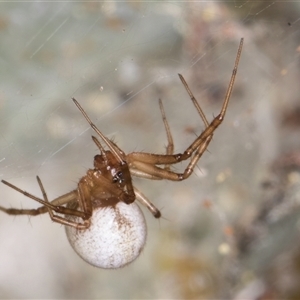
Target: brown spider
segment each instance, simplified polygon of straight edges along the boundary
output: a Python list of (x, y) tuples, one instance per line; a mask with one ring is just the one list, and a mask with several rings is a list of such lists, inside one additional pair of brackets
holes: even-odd
[[(160, 211), (137, 189), (133, 186), (131, 176), (140, 177), (153, 180), (160, 180), (165, 179), (173, 181), (182, 181), (191, 175), (195, 166), (212, 139), (214, 131), (220, 125), (224, 118), (232, 91), (243, 46), (243, 39), (241, 39), (237, 54), (233, 71), (220, 113), (209, 123), (182, 75), (178, 75), (205, 125), (205, 129), (183, 153), (173, 154), (174, 147), (172, 137), (161, 99), (159, 103), (162, 117), (167, 135), (168, 143), (166, 154), (161, 155), (141, 152), (135, 152), (126, 154), (113, 142), (103, 135), (76, 100), (72, 99), (92, 128), (100, 137), (109, 150), (105, 150), (98, 138), (91, 136), (101, 153), (94, 157), (94, 168), (87, 171), (86, 175), (81, 178), (76, 189), (49, 202), (45, 190), (39, 177), (36, 177), (43, 195), (43, 200), (23, 190), (4, 180), (1, 181), (6, 185), (43, 205), (36, 209), (20, 209), (0, 207), (1, 211), (11, 215), (38, 215), (48, 212), (52, 221), (65, 225), (69, 241), (77, 253), (85, 260), (93, 265), (104, 268), (120, 268), (137, 258), (145, 243), (146, 237), (146, 227), (143, 214), (134, 202), (136, 199), (148, 208), (155, 218), (161, 217)], [(175, 164), (191, 158), (183, 173), (177, 173), (170, 170), (171, 165)]]

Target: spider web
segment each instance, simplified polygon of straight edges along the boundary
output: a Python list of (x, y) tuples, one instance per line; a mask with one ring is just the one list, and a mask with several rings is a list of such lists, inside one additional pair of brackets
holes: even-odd
[[(211, 270), (217, 267), (214, 263), (204, 263), (208, 256), (215, 262), (230, 243), (221, 231), (229, 224), (237, 221), (241, 212), (257, 201), (260, 181), (274, 160), (282, 153), (298, 150), (299, 144), (299, 116), (291, 113), (299, 110), (299, 44), (300, 12), (299, 3), (294, 1), (147, 1), (93, 1), (48, 2), (44, 1), (0, 2), (0, 33), (1, 37), (0, 80), (0, 177), (36, 195), (41, 195), (34, 177), (39, 174), (43, 181), (50, 199), (74, 189), (78, 180), (92, 165), (92, 160), (97, 150), (90, 137), (93, 133), (70, 99), (75, 97), (104, 134), (114, 139), (125, 152), (139, 151), (165, 153), (166, 138), (157, 100), (162, 98), (175, 143), (175, 152), (182, 152), (204, 128), (176, 74), (182, 73), (209, 119), (218, 114), (230, 78), (238, 44), (241, 37), (246, 39), (231, 103), (224, 122), (217, 131), (207, 153), (201, 159), (192, 177), (182, 183), (134, 181), (139, 187), (162, 211), (168, 221), (162, 220), (159, 226), (145, 213), (150, 228), (149, 241), (142, 258), (132, 267), (112, 273), (91, 269), (76, 257), (67, 243), (61, 228), (52, 224), (46, 217), (30, 218), (31, 228), (27, 218), (1, 215), (0, 239), (5, 246), (0, 247), (0, 296), (8, 298), (25, 297), (77, 297), (96, 298), (146, 297), (169, 298), (232, 297), (235, 284), (231, 283), (215, 295), (211, 290), (216, 278), (192, 275), (189, 285), (181, 284), (180, 272), (184, 269), (194, 274), (201, 270)], [(1, 206), (24, 207), (37, 207), (34, 203), (2, 185), (1, 190)], [(204, 257), (191, 267), (187, 258), (202, 252)], [(67, 277), (79, 283), (73, 291)], [(167, 253), (173, 246), (177, 255), (168, 257)], [(186, 167), (184, 163), (173, 168), (178, 171)], [(92, 281), (84, 287), (85, 278)], [(40, 236), (34, 238), (36, 227)], [(157, 253), (156, 248), (166, 249)], [(24, 276), (30, 271), (32, 277)]]

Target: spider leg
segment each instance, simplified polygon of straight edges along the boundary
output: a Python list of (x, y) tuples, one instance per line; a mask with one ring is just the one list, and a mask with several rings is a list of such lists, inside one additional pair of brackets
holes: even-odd
[(87, 121), (90, 125), (93, 130), (100, 136), (110, 150), (114, 155), (119, 162), (123, 164), (124, 160), (122, 157), (122, 153), (115, 148), (113, 143), (106, 137), (105, 136), (90, 119), (87, 114), (75, 98), (72, 98), (73, 101), (77, 107), (83, 115)]
[[(134, 152), (127, 155), (127, 161), (131, 169), (131, 171), (134, 175), (134, 170), (138, 170), (135, 173), (142, 176), (146, 173), (152, 176), (170, 180), (180, 181), (189, 177), (198, 161), (205, 151), (211, 140), (214, 132), (223, 121), (226, 112), (233, 88), (239, 62), (243, 45), (243, 39), (241, 39), (236, 58), (232, 74), (220, 113), (216, 116), (210, 124), (209, 124), (200, 106), (189, 88), (181, 74), (179, 76), (206, 127), (199, 137), (197, 137), (193, 143), (182, 153), (170, 155), (163, 155), (138, 152)], [(191, 157), (195, 153), (183, 174), (172, 172), (167, 169), (163, 169), (155, 165), (171, 165), (186, 160)]]
[[(123, 177), (126, 182), (126, 193), (123, 193), (123, 201), (128, 204), (129, 204), (135, 201), (135, 196), (130, 174), (127, 162), (126, 163), (125, 157), (126, 157), (123, 151), (122, 151), (100, 131), (97, 127), (91, 120), (87, 114), (75, 98), (71, 98), (77, 107), (83, 115), (91, 127), (101, 138), (105, 143), (115, 157), (119, 163), (122, 170)], [(94, 142), (97, 144), (98, 148), (99, 146), (97, 143), (97, 139), (93, 138)], [(100, 147), (100, 151), (101, 149), (103, 147)]]
[(85, 214), (84, 221), (92, 216), (92, 203), (91, 196), (88, 183), (87, 184), (84, 176), (79, 182), (78, 187), (78, 202), (79, 206)]
[[(163, 100), (159, 99), (159, 104), (162, 117), (165, 129), (167, 136), (168, 144), (166, 148), (166, 155), (173, 155), (174, 149), (174, 144), (171, 132), (165, 113), (162, 101)], [(181, 80), (189, 94), (201, 117), (206, 127), (210, 126), (202, 110), (197, 101), (190, 90), (185, 80), (182, 75), (178, 74)], [(149, 174), (137, 169), (131, 169), (131, 174), (134, 176), (147, 179), (156, 180), (160, 180), (163, 178), (152, 175)], [(166, 164), (163, 169), (170, 171), (170, 164)]]
[(21, 209), (11, 208), (7, 208), (0, 206), (0, 211), (1, 211), (9, 215), (29, 215), (34, 216), (42, 214), (47, 213), (48, 210), (47, 207), (43, 206), (36, 209)]
[[(51, 209), (56, 212), (62, 214), (72, 215), (84, 218), (85, 216), (84, 212), (62, 206), (67, 203), (77, 200), (77, 191), (72, 191), (57, 198), (50, 202), (41, 199), (27, 192), (4, 180), (2, 180), (3, 183), (13, 189), (27, 197), (32, 199), (42, 204), (43, 206), (39, 208), (35, 209), (22, 209), (8, 208), (0, 207), (0, 210), (8, 214), (13, 215), (37, 215), (42, 214), (48, 212), (48, 209)], [(41, 187), (40, 183), (40, 179), (37, 177), (40, 187)]]
[[(159, 104), (162, 117), (165, 129), (167, 136), (168, 144), (166, 148), (166, 154), (168, 155), (172, 155), (174, 152), (174, 145), (172, 136), (170, 128), (166, 117), (162, 101), (163, 100), (159, 99)], [(168, 168), (168, 166), (165, 166), (165, 168)]]
[[(166, 150), (166, 155), (173, 155), (174, 151), (174, 145), (172, 136), (171, 132), (165, 113), (162, 101), (159, 98), (159, 104), (163, 121), (164, 122), (165, 130), (167, 134), (168, 144)], [(203, 121), (206, 128), (210, 125), (209, 124), (205, 115), (199, 104), (189, 87), (184, 78), (181, 74), (178, 74), (180, 79), (191, 99), (200, 116)], [(170, 165), (166, 164), (164, 167), (165, 170), (169, 170), (170, 172)]]
[[(53, 210), (48, 206), (46, 206), (47, 209), (50, 217), (53, 222), (56, 222), (65, 225), (74, 227), (78, 229), (85, 229), (89, 227), (90, 225), (90, 224), (89, 220), (84, 220), (84, 222), (83, 223), (79, 223), (65, 217), (62, 217), (54, 214)], [(49, 203), (47, 195), (43, 185), (39, 177), (37, 175), (37, 180), (43, 195), (44, 201), (47, 203)]]
[(201, 118), (204, 123), (205, 127), (207, 128), (209, 125), (208, 121), (205, 115), (198, 102), (194, 96), (192, 92), (189, 87), (184, 78), (181, 74), (178, 74), (179, 77), (186, 90), (189, 95), (189, 96), (198, 112)]
[[(168, 144), (166, 148), (166, 155), (171, 155), (172, 157), (174, 150), (174, 145), (172, 136), (171, 132), (165, 113), (162, 101), (163, 100), (159, 99), (159, 104), (162, 117), (165, 129), (167, 136)], [(162, 178), (146, 173), (140, 170), (134, 168), (130, 168), (130, 171), (131, 175), (142, 178), (154, 180), (161, 180)], [(170, 171), (170, 166), (171, 165), (167, 164), (164, 167), (164, 169)], [(132, 154), (129, 154), (129, 158), (130, 156)]]
[(136, 196), (136, 198), (142, 205), (146, 206), (151, 213), (152, 213), (155, 218), (159, 218), (161, 217), (161, 213), (160, 212), (154, 205), (151, 201), (147, 199), (145, 195), (141, 193), (138, 189), (134, 187), (134, 191)]
[(131, 175), (137, 177), (146, 179), (155, 180), (162, 180), (163, 178), (155, 176), (156, 175), (152, 175), (148, 173), (142, 171), (138, 169), (132, 168), (130, 170)]
[(205, 151), (212, 138), (212, 135), (205, 140), (203, 144), (200, 145), (195, 154), (186, 168), (183, 173), (177, 173), (160, 167), (150, 163), (140, 162), (142, 161), (136, 161), (133, 163), (134, 169), (131, 170), (132, 175), (134, 175), (138, 177), (154, 179), (165, 179), (173, 181), (181, 181), (189, 177), (192, 173), (195, 166), (202, 155)]

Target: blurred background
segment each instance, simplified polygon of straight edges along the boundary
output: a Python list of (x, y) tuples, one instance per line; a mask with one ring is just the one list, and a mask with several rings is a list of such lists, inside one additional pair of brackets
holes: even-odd
[[(35, 176), (40, 175), (50, 200), (74, 189), (78, 181), (93, 164), (93, 157), (99, 152), (91, 139), (92, 132), (70, 97), (75, 97), (104, 134), (115, 141), (126, 153), (137, 151), (164, 153), (167, 142), (157, 100), (162, 98), (175, 143), (175, 153), (183, 152), (204, 127), (177, 75), (182, 74), (210, 120), (219, 113), (230, 78), (240, 38), (244, 36), (245, 42), (233, 93), (225, 119), (191, 177), (181, 183), (134, 179), (134, 183), (162, 212), (163, 218), (157, 220), (143, 207), (148, 227), (147, 244), (140, 257), (127, 267), (117, 270), (103, 270), (92, 267), (79, 258), (67, 242), (63, 226), (51, 222), (48, 215), (32, 217), (0, 215), (0, 297), (8, 299), (18, 298), (145, 299), (300, 299), (300, 101), (299, 97), (300, 5), (296, 2), (258, 1), (178, 2), (169, 1), (153, 2), (140, 1), (62, 2), (32, 2), (0, 3), (0, 177), (37, 196), (41, 195)], [(35, 208), (38, 204), (4, 185), (0, 185), (0, 207)], [(172, 169), (180, 172), (187, 164), (183, 162)]]

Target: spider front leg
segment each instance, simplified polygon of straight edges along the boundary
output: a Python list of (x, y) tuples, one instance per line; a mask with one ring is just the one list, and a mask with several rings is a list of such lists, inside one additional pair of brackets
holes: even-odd
[[(147, 179), (156, 180), (160, 180), (165, 179), (160, 176), (160, 172), (161, 168), (157, 168), (157, 172), (158, 176), (157, 176), (152, 173), (147, 172), (148, 167), (146, 171), (146, 165), (144, 169), (142, 165), (138, 168), (139, 162), (131, 163), (131, 168), (134, 163), (134, 167), (130, 169), (131, 174), (134, 176)], [(159, 104), (162, 117), (165, 129), (167, 136), (168, 143), (166, 149), (166, 156), (173, 156), (174, 150), (174, 145), (173, 138), (171, 132), (165, 113), (162, 101), (159, 98)], [(183, 77), (179, 74), (180, 78), (187, 90), (190, 95), (192, 100), (198, 111), (198, 112), (202, 119), (206, 127), (210, 126), (201, 108), (195, 98), (192, 94), (190, 90)], [(132, 155), (133, 156), (142, 155), (146, 153), (132, 153), (127, 156), (127, 160), (130, 161)], [(167, 173), (171, 172), (170, 169), (170, 164), (165, 164), (164, 169), (168, 171)], [(152, 154), (149, 155), (153, 156)], [(148, 155), (150, 154), (145, 154)], [(163, 156), (165, 155), (160, 155)], [(198, 159), (199, 160), (200, 156)]]
[[(178, 74), (193, 103), (206, 127), (199, 137), (182, 153), (176, 154), (159, 155), (155, 154), (134, 152), (127, 155), (127, 161), (131, 169), (132, 174), (139, 177), (155, 179), (166, 179), (174, 181), (181, 181), (189, 177), (192, 173), (195, 166), (207, 148), (213, 136), (214, 131), (220, 126), (225, 116), (226, 112), (233, 88), (239, 62), (243, 45), (243, 39), (241, 39), (236, 58), (231, 78), (227, 90), (222, 107), (218, 116), (214, 118), (212, 122), (209, 124), (201, 108), (187, 84), (182, 75)], [(178, 173), (170, 171), (169, 168), (163, 168), (156, 165), (172, 165), (188, 159), (192, 156), (191, 160), (183, 173)], [(169, 129), (165, 126), (168, 134)], [(164, 118), (164, 113), (162, 109), (161, 110)]]
[[(194, 168), (211, 141), (213, 136), (213, 133), (223, 120), (226, 112), (232, 88), (230, 84), (228, 90), (220, 114), (209, 124), (206, 117), (196, 99), (189, 88), (183, 76), (179, 74), (179, 76), (201, 118), (206, 128), (198, 138), (181, 154), (181, 153), (173, 155), (173, 141), (170, 129), (166, 118), (161, 100), (159, 102), (163, 120), (167, 134), (168, 141), (167, 154), (165, 155), (160, 155), (148, 153), (135, 152), (127, 155), (127, 161), (129, 164), (132, 175), (144, 178), (157, 180), (162, 179), (166, 179), (174, 181), (181, 181), (189, 177), (192, 173)], [(177, 173), (170, 170), (170, 165), (189, 159), (192, 156), (191, 160), (183, 173)], [(157, 165), (165, 164), (164, 168), (157, 166)], [(233, 73), (231, 81), (234, 80), (235, 73)]]

